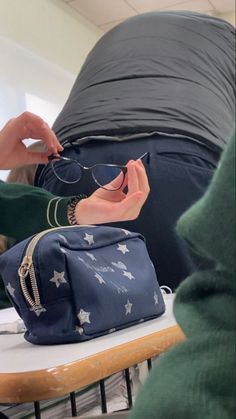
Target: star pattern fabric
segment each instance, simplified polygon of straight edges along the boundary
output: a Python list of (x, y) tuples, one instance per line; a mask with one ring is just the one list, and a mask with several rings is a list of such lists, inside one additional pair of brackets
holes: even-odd
[(62, 253), (67, 254), (69, 254), (69, 251), (66, 249), (61, 247), (60, 249)]
[(95, 243), (94, 240), (94, 236), (89, 234), (85, 233), (84, 240), (88, 242), (89, 245), (91, 245)]
[(117, 262), (111, 262), (113, 266), (119, 269), (123, 270), (127, 270), (127, 267), (126, 266), (123, 262), (119, 261)]
[(42, 313), (47, 311), (42, 305), (38, 305), (33, 307), (29, 310), (32, 311), (37, 315), (35, 316), (39, 317), (41, 314)]
[(9, 281), (6, 287), (7, 290), (9, 294), (13, 297), (14, 297), (15, 288), (12, 287), (10, 283)]
[(105, 284), (106, 283), (103, 278), (100, 274), (96, 273), (94, 276), (97, 278), (100, 284)]
[(127, 277), (129, 279), (131, 280), (136, 278), (132, 275), (132, 273), (127, 271), (123, 271), (123, 275)]
[(110, 281), (110, 284), (112, 284), (114, 288), (115, 290), (116, 288), (117, 293), (120, 294), (128, 293), (128, 289), (125, 286), (116, 284), (114, 281)]
[(156, 305), (157, 305), (159, 301), (158, 295), (155, 291), (154, 294), (154, 296), (153, 296), (155, 304)]
[(131, 233), (131, 232), (125, 229), (121, 229), (121, 232), (122, 230), (125, 234), (126, 235), (130, 235)]
[(84, 329), (82, 327), (76, 326), (75, 328), (75, 332), (79, 334), (80, 335), (82, 335), (84, 333)]
[(54, 274), (52, 278), (48, 281), (55, 283), (55, 284), (58, 289), (60, 285), (64, 283), (68, 283), (67, 282), (64, 276), (65, 274), (65, 272), (60, 272), (60, 273), (54, 270)]
[(88, 312), (84, 311), (86, 310), (81, 309), (80, 310), (77, 316), (79, 320), (81, 325), (85, 324), (86, 323), (90, 323), (90, 314), (92, 313)]
[(58, 234), (59, 238), (61, 238), (67, 245), (68, 243), (68, 241), (64, 235), (60, 234)]
[(125, 305), (125, 310), (126, 310), (125, 314), (128, 315), (126, 314), (131, 314), (131, 312), (133, 304), (128, 300), (127, 299), (127, 303)]
[(94, 255), (90, 253), (86, 252), (86, 254), (92, 261), (96, 261), (96, 259)]
[(127, 245), (118, 244), (118, 246), (117, 250), (118, 250), (124, 254), (128, 252), (129, 252), (129, 248), (128, 250)]

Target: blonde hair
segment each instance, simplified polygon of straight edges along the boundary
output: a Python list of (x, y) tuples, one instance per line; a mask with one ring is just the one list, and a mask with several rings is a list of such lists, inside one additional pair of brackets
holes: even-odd
[[(34, 181), (35, 175), (38, 165), (36, 164), (32, 164), (13, 169), (11, 170), (6, 180), (7, 183), (18, 183), (23, 184), (34, 185)], [(37, 141), (29, 146), (30, 149), (34, 151), (44, 151), (47, 149), (45, 144), (41, 141)]]

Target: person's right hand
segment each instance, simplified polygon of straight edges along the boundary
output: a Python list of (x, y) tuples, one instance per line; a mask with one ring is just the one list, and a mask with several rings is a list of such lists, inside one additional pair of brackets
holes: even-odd
[[(75, 212), (77, 224), (100, 224), (121, 221), (125, 221), (132, 220), (138, 217), (142, 207), (146, 200), (150, 191), (149, 185), (145, 169), (141, 161), (137, 160), (138, 161), (130, 161), (127, 165), (127, 172), (124, 184), (123, 184), (121, 189), (114, 191), (108, 191), (102, 188), (97, 189), (90, 197), (82, 200), (77, 204)], [(123, 191), (126, 186), (128, 189), (127, 195)], [(114, 184), (116, 180), (112, 182)]]

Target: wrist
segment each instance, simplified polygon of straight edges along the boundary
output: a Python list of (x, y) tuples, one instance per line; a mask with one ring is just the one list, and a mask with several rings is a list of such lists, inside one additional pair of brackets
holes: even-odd
[(88, 222), (87, 204), (87, 202), (88, 198), (83, 198), (76, 204), (75, 211), (75, 217), (77, 224), (90, 224), (90, 222)]

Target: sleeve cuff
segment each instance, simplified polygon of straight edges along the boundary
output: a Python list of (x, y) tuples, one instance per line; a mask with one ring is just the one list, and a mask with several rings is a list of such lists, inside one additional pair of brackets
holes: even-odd
[(47, 221), (50, 227), (59, 227), (69, 225), (69, 223), (67, 215), (67, 207), (72, 197), (64, 198), (55, 197), (49, 201), (47, 208)]

